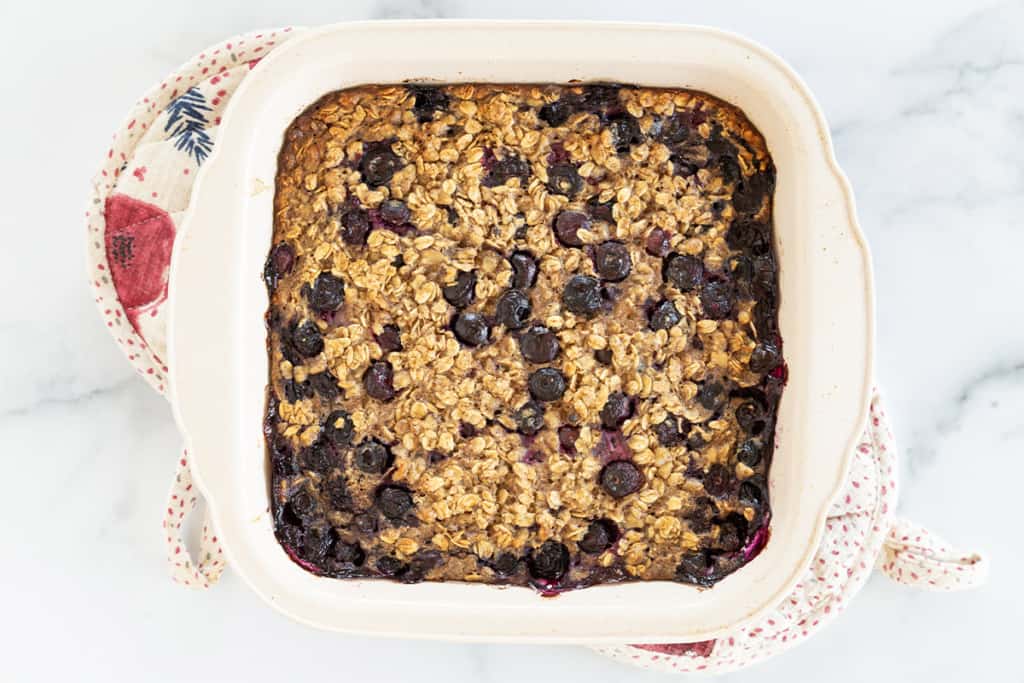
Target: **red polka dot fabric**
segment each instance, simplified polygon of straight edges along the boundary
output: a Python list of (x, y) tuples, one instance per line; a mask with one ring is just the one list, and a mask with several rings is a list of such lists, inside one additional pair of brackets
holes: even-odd
[[(95, 178), (86, 219), (88, 234), (89, 283), (104, 322), (132, 365), (156, 391), (166, 395), (166, 303), (171, 252), (198, 168), (211, 156), (227, 100), (260, 58), (299, 33), (286, 28), (246, 34), (213, 46), (179, 68), (138, 101), (115, 136)], [(824, 537), (809, 569), (790, 595), (767, 617), (713, 641), (667, 644), (628, 644), (593, 648), (606, 656), (637, 666), (679, 672), (721, 673), (741, 669), (787, 650), (823, 628), (844, 609), (876, 566), (897, 582), (930, 590), (954, 590), (980, 585), (987, 575), (988, 562), (978, 554), (959, 552), (923, 528), (894, 516), (897, 492), (895, 446), (877, 395), (845, 484), (830, 511)], [(205, 589), (216, 583), (225, 568), (224, 555), (209, 519), (204, 520), (199, 548), (190, 552), (181, 532), (187, 517), (198, 509), (202, 497), (193, 485), (187, 451), (179, 455), (162, 525), (172, 579), (184, 586)]]

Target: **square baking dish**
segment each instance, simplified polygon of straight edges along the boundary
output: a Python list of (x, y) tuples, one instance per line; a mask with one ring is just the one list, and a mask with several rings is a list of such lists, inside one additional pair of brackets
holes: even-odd
[[(611, 643), (688, 641), (712, 638), (771, 609), (799, 580), (820, 540), (829, 504), (841, 484), (868, 409), (873, 360), (873, 301), (869, 255), (857, 224), (850, 188), (836, 164), (824, 118), (803, 83), (777, 56), (740, 37), (705, 27), (567, 22), (442, 22), (347, 23), (306, 31), (266, 57), (247, 77), (229, 103), (214, 153), (201, 169), (175, 251), (171, 273), (169, 350), (172, 402), (192, 456), (193, 472), (208, 502), (230, 564), (261, 597), (285, 614), (314, 626), (351, 633), (487, 641)], [(603, 585), (545, 598), (528, 589), (461, 583), (400, 584), (378, 580), (337, 580), (309, 574), (288, 558), (273, 535), (262, 427), (268, 373), (264, 316), (269, 301), (261, 276), (271, 237), (274, 181), (283, 132), (298, 114), (325, 93), (349, 86), (413, 81), (523, 83), (602, 81), (702, 90), (740, 107), (764, 136), (777, 169), (774, 222), (780, 274), (780, 325), (790, 377), (780, 405), (770, 485), (773, 512), (770, 541), (757, 558), (707, 591), (667, 581)]]

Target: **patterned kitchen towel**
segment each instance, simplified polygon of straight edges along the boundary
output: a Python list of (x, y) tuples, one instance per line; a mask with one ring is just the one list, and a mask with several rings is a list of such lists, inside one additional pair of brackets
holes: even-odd
[[(186, 63), (138, 101), (116, 134), (94, 182), (87, 216), (89, 281), (103, 319), (130, 362), (154, 389), (166, 396), (166, 303), (171, 251), (198, 170), (213, 150), (220, 124), (220, 116), (230, 96), (261, 57), (301, 32), (287, 28), (242, 35), (212, 47)], [(989, 564), (981, 555), (957, 552), (920, 527), (896, 518), (896, 449), (877, 395), (847, 480), (829, 515), (825, 535), (810, 568), (788, 597), (768, 617), (713, 641), (659, 645), (636, 644), (593, 648), (607, 656), (639, 666), (682, 672), (725, 672), (746, 667), (800, 643), (834, 618), (860, 589), (875, 566), (897, 582), (931, 590), (954, 590), (979, 585), (985, 578)], [(181, 453), (162, 523), (172, 579), (188, 587), (210, 588), (226, 568), (214, 528), (205, 520), (198, 553), (190, 552), (180, 532), (184, 520), (198, 505), (201, 494), (193, 487), (187, 453)]]

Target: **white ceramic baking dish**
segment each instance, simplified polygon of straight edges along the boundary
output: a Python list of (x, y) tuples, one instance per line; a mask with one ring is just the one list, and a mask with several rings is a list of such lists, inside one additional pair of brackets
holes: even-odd
[[(872, 375), (873, 307), (869, 254), (857, 225), (851, 191), (835, 161), (825, 120), (804, 84), (776, 55), (738, 36), (703, 27), (565, 22), (443, 22), (352, 23), (308, 30), (265, 58), (238, 89), (225, 113), (214, 156), (203, 166), (174, 256), (171, 284), (170, 364), (174, 404), (192, 454), (193, 472), (209, 503), (230, 564), (258, 594), (283, 613), (314, 626), (354, 633), (467, 640), (555, 642), (663, 642), (708, 639), (764, 612), (783, 597), (806, 568), (821, 536), (828, 506), (843, 479), (856, 437), (865, 419)], [(598, 586), (547, 599), (530, 590), (458, 583), (402, 585), (385, 581), (320, 579), (289, 561), (272, 534), (262, 426), (267, 375), (264, 316), (268, 301), (260, 275), (271, 237), (275, 166), (284, 130), (301, 111), (326, 92), (353, 85), (421, 80), (557, 83), (598, 80), (700, 89), (738, 105), (763, 133), (778, 170), (775, 224), (781, 283), (780, 321), (790, 379), (782, 398), (770, 484), (773, 513), (770, 542), (755, 560), (708, 591), (669, 582)]]

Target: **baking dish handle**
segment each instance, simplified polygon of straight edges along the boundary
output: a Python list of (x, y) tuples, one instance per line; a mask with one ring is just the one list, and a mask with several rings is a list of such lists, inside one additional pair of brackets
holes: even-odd
[(972, 588), (982, 585), (987, 579), (990, 564), (987, 557), (978, 553), (966, 553), (953, 548), (942, 539), (917, 524), (901, 518), (895, 518), (886, 536), (878, 565), (882, 572), (898, 583), (927, 590), (942, 591), (952, 591)]
[(181, 585), (192, 588), (207, 589), (218, 581), (225, 567), (224, 555), (211, 524), (208, 509), (204, 509), (198, 558), (193, 558), (182, 530), (185, 520), (197, 510), (202, 496), (194, 485), (189, 467), (188, 452), (184, 450), (177, 463), (175, 477), (169, 492), (163, 523), (168, 563), (172, 579)]

